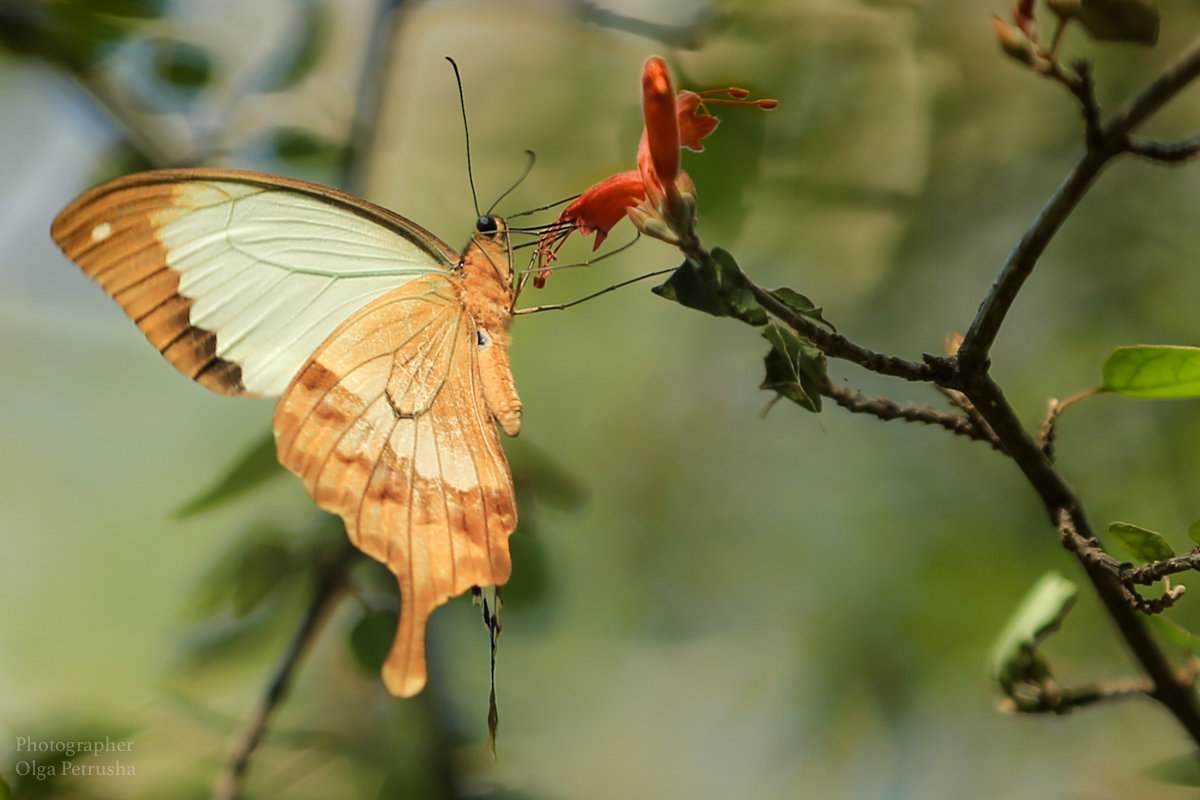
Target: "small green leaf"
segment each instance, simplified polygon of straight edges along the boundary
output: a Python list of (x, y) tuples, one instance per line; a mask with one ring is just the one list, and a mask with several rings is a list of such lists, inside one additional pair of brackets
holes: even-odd
[(1037, 650), (1047, 637), (1058, 629), (1078, 596), (1078, 586), (1055, 571), (1049, 571), (1041, 576), (1025, 596), (998, 636), (991, 655), (991, 675), (1007, 690), (1017, 683), (1039, 679), (1049, 673), (1048, 664)]
[(398, 627), (398, 616), (395, 611), (387, 610), (377, 611), (365, 610), (351, 628), (349, 634), (348, 645), (355, 662), (365, 673), (374, 676), (379, 673), (390, 651)]
[(160, 40), (154, 43), (153, 60), (153, 69), (159, 79), (177, 89), (193, 94), (208, 83), (211, 77), (212, 67), (210, 58), (204, 50), (189, 43), (172, 40)]
[(86, 7), (89, 12), (96, 14), (103, 14), (129, 18), (144, 19), (150, 19), (162, 16), (165, 9), (166, 0), (86, 0)]
[(714, 315), (734, 317), (754, 326), (765, 325), (768, 319), (766, 313), (754, 298), (746, 283), (746, 279), (731, 254), (717, 247), (709, 254), (709, 258), (701, 262), (689, 256), (685, 262), (671, 274), (665, 282), (651, 289), (654, 293), (688, 307)]
[(1130, 397), (1154, 399), (1186, 398), (1200, 396), (1200, 347), (1138, 345), (1118, 348), (1108, 357), (1103, 368), (1103, 379), (1105, 389)]
[(246, 561), (253, 558), (256, 552), (275, 547), (286, 549), (286, 544), (289, 540), (281, 530), (272, 524), (264, 523), (241, 531), (229, 548), (222, 553), (205, 571), (193, 590), (186, 596), (181, 612), (187, 619), (200, 620), (215, 615), (228, 605), (245, 604), (249, 598), (236, 599), (239, 590), (245, 594), (246, 589), (238, 589), (244, 575), (254, 570), (243, 566)]
[(9, 800), (12, 796), (11, 790), (6, 780), (0, 775), (0, 800)]
[(1188, 531), (1189, 537), (1194, 541), (1200, 543), (1200, 520), (1197, 520), (1190, 525)]
[(587, 502), (588, 493), (586, 485), (545, 450), (535, 445), (529, 439), (520, 438), (505, 441), (506, 450), (517, 491), (528, 492), (530, 499), (563, 511), (578, 511)]
[(254, 657), (264, 654), (276, 645), (277, 637), (294, 624), (294, 615), (281, 604), (260, 606), (256, 612), (238, 619), (223, 619), (191, 632), (180, 646), (170, 670), (185, 676), (207, 674), (219, 667), (239, 672), (252, 667)]
[(782, 287), (769, 293), (797, 314), (809, 317), (827, 326), (832, 330), (836, 330), (835, 326), (823, 317), (823, 309), (817, 306), (806, 296), (786, 287)]
[(545, 547), (541, 539), (529, 531), (522, 520), (521, 526), (509, 537), (510, 554), (514, 568), (511, 578), (502, 588), (504, 607), (518, 611), (535, 606), (545, 598), (550, 587), (550, 568), (545, 552)]
[(1200, 637), (1183, 626), (1162, 614), (1154, 614), (1146, 618), (1159, 632), (1167, 640), (1180, 647), (1193, 653), (1200, 652)]
[(766, 374), (759, 388), (773, 391), (815, 413), (821, 411), (821, 391), (828, 381), (826, 373), (826, 357), (812, 343), (780, 325), (770, 324), (763, 332), (763, 337), (773, 346), (764, 358)]
[(1079, 21), (1096, 40), (1153, 45), (1157, 43), (1160, 22), (1157, 7), (1151, 0), (1082, 0)]
[(1108, 531), (1137, 562), (1144, 563), (1169, 559), (1175, 557), (1175, 552), (1161, 535), (1156, 532), (1125, 522), (1113, 522), (1108, 526)]
[(1077, 18), (1082, 15), (1082, 10), (1083, 0), (1046, 0), (1048, 6), (1054, 14), (1063, 19)]
[(340, 163), (346, 152), (346, 146), (331, 141), (303, 128), (293, 127), (282, 127), (274, 130), (271, 136), (271, 146), (278, 157), (293, 167), (310, 168), (335, 166)]
[(1200, 787), (1200, 759), (1195, 752), (1191, 752), (1160, 761), (1145, 769), (1145, 775), (1154, 780), (1164, 783), (1190, 787)]
[(277, 461), (273, 435), (268, 433), (237, 458), (212, 485), (179, 507), (172, 515), (177, 518), (189, 517), (228, 503), (271, 479), (285, 473)]
[(286, 577), (303, 574), (297, 567), (295, 555), (282, 541), (259, 541), (245, 553), (238, 567), (233, 588), (232, 609), (234, 616), (242, 617), (255, 609), (278, 588), (285, 583)]

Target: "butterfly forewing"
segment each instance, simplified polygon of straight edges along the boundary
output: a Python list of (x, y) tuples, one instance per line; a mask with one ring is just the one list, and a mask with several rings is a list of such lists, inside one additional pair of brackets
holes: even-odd
[(471, 587), (503, 584), (511, 571), (506, 538), (516, 526), (515, 494), (480, 380), (477, 325), (458, 299), (461, 286), (443, 275), (415, 279), (351, 316), (319, 349), (285, 392), (276, 409), (275, 428), (279, 461), (302, 477), (310, 495), (322, 507), (343, 517), (350, 538), (365, 553), (387, 564), (398, 580), (401, 594), (401, 624), (383, 674), (391, 692), (408, 697), (422, 689), (426, 679), (424, 651), (426, 621), (434, 608)]
[(313, 352), (341, 322), (370, 302), (416, 276), (448, 272), (459, 256), (422, 228), (384, 209), (332, 189), (278, 177), (224, 170), (169, 170), (137, 174), (106, 183), (81, 195), (56, 218), (51, 233), (68, 256), (118, 301), (151, 341), (179, 370), (212, 389), (228, 394), (279, 395)]

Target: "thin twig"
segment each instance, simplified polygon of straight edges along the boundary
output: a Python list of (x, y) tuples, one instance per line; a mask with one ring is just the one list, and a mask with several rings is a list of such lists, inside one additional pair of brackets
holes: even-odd
[(237, 800), (241, 795), (241, 790), (251, 757), (264, 735), (270, 718), (285, 696), (301, 660), (318, 631), (321, 623), (344, 587), (347, 572), (357, 552), (347, 540), (341, 544), (337, 553), (320, 571), (313, 596), (305, 613), (279, 661), (246, 725), (233, 742), (224, 772), (219, 776), (212, 796), (214, 800)]
[(999, 702), (1001, 710), (1013, 713), (1041, 713), (1066, 714), (1076, 709), (1102, 702), (1151, 695), (1155, 686), (1146, 678), (1129, 678), (1121, 680), (1092, 684), (1064, 690), (1053, 685), (1030, 695), (1015, 693), (1009, 695)]
[(1120, 571), (1121, 578), (1129, 583), (1141, 585), (1150, 585), (1170, 575), (1196, 570), (1200, 570), (1200, 546), (1189, 553), (1177, 556), (1173, 558), (1153, 562), (1139, 566), (1127, 566)]
[(1063, 400), (1052, 398), (1048, 401), (1047, 412), (1042, 424), (1039, 437), (1043, 451), (1050, 460), (1054, 460), (1054, 446), (1057, 433), (1057, 425), (1062, 412), (1076, 403), (1100, 393), (1104, 390), (1100, 385), (1079, 392)]
[(779, 300), (770, 292), (746, 277), (746, 284), (756, 299), (764, 309), (810, 341), (828, 357), (849, 361), (874, 372), (916, 382), (930, 382), (941, 383), (939, 371), (934, 364), (913, 362), (898, 357), (876, 352), (855, 343), (844, 336), (825, 327), (813, 319), (795, 311)]
[(921, 406), (913, 404), (901, 404), (884, 397), (869, 398), (857, 391), (829, 384), (823, 394), (832, 399), (840, 406), (854, 413), (870, 414), (886, 421), (899, 419), (942, 427), (952, 433), (971, 439), (988, 443), (996, 450), (1003, 451), (1003, 447), (995, 438), (989, 429), (978, 427), (967, 417), (942, 411), (931, 406)]
[(1171, 165), (1175, 165), (1188, 161), (1200, 153), (1200, 134), (1175, 143), (1162, 143), (1152, 140), (1139, 137), (1130, 136), (1127, 143), (1127, 149), (1131, 154), (1156, 162)]
[(1171, 712), (1196, 744), (1200, 744), (1200, 706), (1189, 681), (1183, 681), (1155, 638), (1151, 636), (1140, 616), (1131, 601), (1138, 596), (1114, 573), (1110, 558), (1095, 539), (1075, 491), (1057, 470), (1040, 446), (1025, 430), (999, 387), (987, 373), (987, 362), (978, 363), (972, 372), (959, 375), (958, 387), (979, 410), (1037, 493), (1068, 548), (1076, 553), (1085, 572), (1128, 647), (1154, 685), (1152, 696)]
[(1012, 304), (1048, 244), (1071, 213), (1099, 173), (1111, 159), (1129, 150), (1129, 136), (1134, 129), (1200, 74), (1200, 42), (1195, 42), (1187, 52), (1130, 102), (1115, 114), (1103, 130), (1098, 142), (1089, 142), (1088, 147), (1014, 249), (999, 273), (966, 334), (956, 357), (964, 369), (970, 371), (987, 362), (991, 347)]
[(375, 5), (374, 16), (358, 81), (358, 91), (346, 147), (340, 170), (341, 189), (360, 196), (366, 192), (367, 164), (379, 127), (378, 122), (388, 79), (392, 72), (391, 65), (397, 33), (396, 29), (402, 0), (379, 0)]

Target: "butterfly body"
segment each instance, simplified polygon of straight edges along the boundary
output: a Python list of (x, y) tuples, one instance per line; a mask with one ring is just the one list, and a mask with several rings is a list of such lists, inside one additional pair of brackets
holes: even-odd
[(513, 436), (520, 432), (521, 408), (507, 354), (516, 295), (506, 226), (496, 217), (482, 217), (462, 257), (422, 228), (380, 207), (325, 187), (266, 175), (220, 170), (181, 170), (140, 173), (91, 189), (63, 210), (51, 230), (63, 250), (117, 301), (162, 354), (183, 373), (221, 394), (279, 396), (273, 425), (279, 461), (301, 478), (316, 505), (342, 517), (351, 542), (394, 572), (401, 594), (400, 625), (383, 674), (390, 692), (411, 697), (427, 682), (424, 651), (426, 619), (435, 607), (472, 587), (503, 585), (511, 570), (507, 538), (516, 525), (515, 495), (496, 426)]

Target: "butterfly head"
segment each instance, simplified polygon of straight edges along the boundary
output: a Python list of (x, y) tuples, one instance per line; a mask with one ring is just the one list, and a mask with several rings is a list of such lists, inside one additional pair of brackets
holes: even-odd
[(463, 255), (460, 267), (466, 289), (465, 301), (470, 306), (477, 319), (493, 319), (497, 313), (510, 319), (515, 305), (516, 295), (510, 238), (507, 224), (501, 217), (484, 214), (477, 219), (471, 241)]

